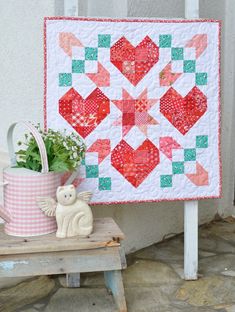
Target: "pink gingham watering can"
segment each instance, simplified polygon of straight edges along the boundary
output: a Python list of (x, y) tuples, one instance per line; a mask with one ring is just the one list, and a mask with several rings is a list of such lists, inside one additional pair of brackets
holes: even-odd
[(40, 172), (33, 171), (25, 168), (13, 168), (16, 164), (16, 158), (13, 145), (13, 131), (17, 123), (12, 124), (8, 130), (7, 139), (9, 152), (11, 159), (11, 167), (8, 167), (3, 170), (3, 181), (2, 185), (4, 189), (3, 197), (4, 201), (4, 205), (0, 207), (0, 215), (5, 221), (4, 229), (7, 234), (15, 236), (35, 236), (55, 232), (57, 227), (55, 218), (48, 217), (41, 211), (36, 202), (36, 197), (44, 196), (55, 197), (57, 187), (61, 185), (61, 181), (62, 173), (53, 172), (49, 172), (47, 155), (45, 146), (41, 136), (37, 129), (28, 122), (19, 122), (22, 124), (31, 132), (38, 145), (40, 153), (42, 165), (42, 171)]

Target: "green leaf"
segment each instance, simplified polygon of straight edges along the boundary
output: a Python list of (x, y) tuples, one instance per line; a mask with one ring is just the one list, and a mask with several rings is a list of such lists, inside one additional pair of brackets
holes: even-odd
[(17, 166), (16, 164), (15, 168), (25, 168), (25, 162), (23, 162), (17, 161)]
[(58, 158), (54, 159), (54, 160), (50, 167), (50, 171), (61, 172), (68, 171), (69, 169), (66, 163), (62, 161), (61, 161)]
[[(79, 135), (72, 133), (67, 136), (66, 131), (61, 133), (61, 132), (50, 129), (46, 132), (39, 129), (42, 136), (46, 149), (48, 159), (49, 169), (51, 171), (61, 172), (64, 171), (72, 170), (80, 164), (80, 160), (83, 156), (86, 149), (85, 145)], [(22, 149), (16, 152), (17, 158), (17, 166), (30, 169), (36, 171), (41, 171), (41, 160), (38, 147), (36, 141), (30, 133), (29, 137), (25, 136), (25, 142), (21, 143), (26, 147), (25, 150)], [(70, 158), (75, 150), (78, 154), (76, 158)]]
[(67, 153), (63, 152), (64, 153), (59, 153), (57, 156), (60, 160), (65, 161), (69, 158), (68, 151)]
[(32, 157), (34, 161), (39, 161), (37, 162), (41, 163), (41, 157), (38, 153), (34, 152), (31, 152), (30, 157), (31, 155), (31, 159)]
[(26, 151), (24, 150), (20, 150), (14, 153), (17, 155), (25, 155), (26, 153)]

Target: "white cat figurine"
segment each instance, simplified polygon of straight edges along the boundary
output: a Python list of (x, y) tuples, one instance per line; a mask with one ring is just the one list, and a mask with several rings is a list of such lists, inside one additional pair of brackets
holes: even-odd
[(56, 237), (61, 238), (76, 236), (77, 235), (86, 236), (92, 233), (93, 227), (93, 217), (91, 209), (87, 203), (90, 199), (93, 193), (89, 192), (82, 192), (77, 194), (74, 185), (68, 185), (66, 186), (62, 186), (57, 188), (56, 198), (57, 196), (57, 202), (52, 198), (47, 197), (43, 197), (37, 198), (37, 202), (42, 211), (48, 216), (55, 216), (56, 218), (58, 228), (56, 233)]

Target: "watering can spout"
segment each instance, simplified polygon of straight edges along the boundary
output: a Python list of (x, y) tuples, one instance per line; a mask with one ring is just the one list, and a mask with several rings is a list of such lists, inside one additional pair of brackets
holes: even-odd
[(6, 211), (2, 205), (0, 205), (0, 217), (5, 221), (8, 223), (10, 222), (10, 216), (8, 212)]

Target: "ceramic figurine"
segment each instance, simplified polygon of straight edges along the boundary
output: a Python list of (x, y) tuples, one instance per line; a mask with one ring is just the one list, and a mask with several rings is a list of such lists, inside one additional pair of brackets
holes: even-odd
[(61, 238), (76, 236), (77, 235), (86, 236), (92, 233), (93, 227), (93, 217), (91, 209), (87, 203), (90, 199), (93, 193), (89, 192), (82, 192), (77, 194), (74, 186), (72, 185), (58, 187), (56, 192), (57, 202), (52, 198), (47, 197), (43, 197), (37, 198), (37, 202), (42, 211), (49, 217), (55, 216), (56, 218), (58, 228), (56, 233), (56, 237)]

